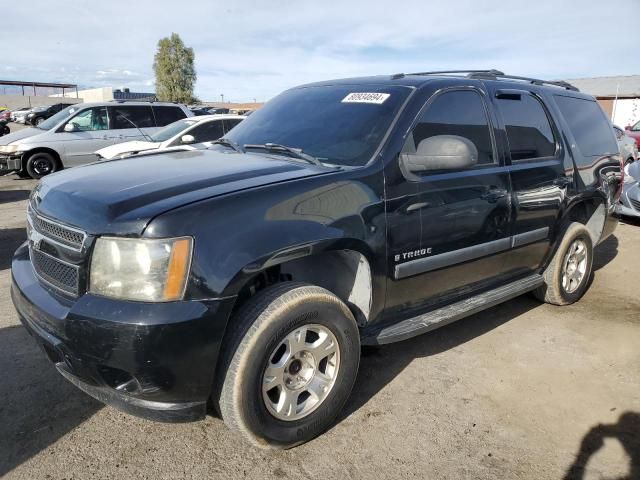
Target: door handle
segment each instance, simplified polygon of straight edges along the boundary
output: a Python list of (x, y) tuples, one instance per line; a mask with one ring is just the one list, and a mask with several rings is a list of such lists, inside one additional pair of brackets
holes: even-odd
[(562, 188), (566, 187), (572, 184), (573, 182), (573, 178), (568, 176), (560, 176), (554, 180), (553, 184)]
[(418, 202), (420, 203), (415, 203), (410, 205), (405, 209), (405, 213), (408, 214), (414, 211), (429, 207), (432, 205), (428, 202)]
[(102, 138), (105, 140), (108, 140), (109, 138), (107, 134), (104, 134)]
[(504, 197), (508, 194), (507, 190), (492, 186), (488, 189), (486, 193), (482, 194), (481, 198), (491, 203), (496, 203), (499, 199)]

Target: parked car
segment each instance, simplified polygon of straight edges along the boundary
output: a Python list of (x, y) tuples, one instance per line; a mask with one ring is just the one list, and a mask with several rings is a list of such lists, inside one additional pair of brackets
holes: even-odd
[(362, 346), (400, 342), (531, 291), (549, 304), (566, 305), (578, 301), (590, 285), (594, 246), (609, 236), (618, 224), (613, 212), (620, 193), (621, 160), (611, 124), (596, 100), (565, 83), (510, 77), (494, 70), (443, 74), (423, 73), (327, 81), (288, 90), (248, 117), (210, 149), (99, 163), (45, 177), (29, 197), (28, 241), (18, 249), (12, 261), (12, 298), (21, 320), (63, 376), (85, 392), (124, 411), (167, 422), (200, 419), (212, 404), (232, 429), (259, 447), (288, 448), (309, 440), (329, 428), (344, 406), (356, 379)]
[(12, 112), (12, 121), (16, 123), (25, 124), (26, 122), (26, 116), (30, 113), (32, 109), (31, 107), (27, 107), (27, 108)]
[(44, 121), (57, 113), (74, 104), (66, 103), (59, 103), (54, 105), (44, 106), (40, 106), (32, 108), (30, 112), (26, 115), (25, 119), (25, 123), (30, 125), (37, 126)]
[(163, 149), (183, 145), (197, 144), (215, 140), (223, 136), (244, 119), (244, 117), (235, 115), (209, 115), (188, 118), (180, 120), (168, 125), (149, 136), (148, 140), (142, 140), (120, 143), (106, 147), (95, 152), (99, 158), (108, 159), (121, 158), (149, 150)]
[(0, 118), (0, 136), (2, 136), (10, 134), (10, 127), (6, 124), (9, 123), (5, 120), (1, 120)]
[(616, 212), (621, 215), (639, 218), (640, 216), (640, 162), (637, 162), (629, 163), (625, 166), (625, 173), (623, 189), (619, 203), (616, 206)]
[[(26, 115), (31, 109), (31, 107), (23, 107), (21, 108), (15, 109), (11, 111), (10, 116), (10, 121), (15, 122), (17, 122), (17, 117), (18, 115), (22, 116), (22, 115), (26, 116)], [(20, 122), (24, 124), (24, 121)]]
[(209, 109), (206, 107), (190, 107), (190, 111), (192, 112), (194, 116), (197, 116), (210, 115)]
[(97, 160), (96, 150), (118, 143), (142, 139), (147, 139), (161, 127), (191, 115), (186, 107), (170, 103), (128, 102), (106, 102), (77, 104), (68, 107), (35, 127), (15, 132), (0, 139), (0, 172), (17, 171), (19, 175), (38, 178), (61, 169), (84, 164)]
[(229, 108), (219, 107), (211, 107), (209, 108), (208, 109), (208, 113), (211, 114), (228, 114), (230, 113), (230, 109)]
[(626, 134), (626, 132), (619, 127), (614, 125), (613, 128), (617, 139), (620, 152), (624, 160), (625, 164), (635, 162), (638, 158), (638, 145), (633, 138)]
[(625, 130), (627, 134), (635, 140), (639, 148), (640, 148), (640, 121), (639, 121), (634, 124), (635, 125), (629, 126), (629, 125), (625, 127)]
[(11, 110), (6, 109), (1, 111), (0, 112), (0, 121), (6, 121), (6, 122), (10, 121), (11, 115)]

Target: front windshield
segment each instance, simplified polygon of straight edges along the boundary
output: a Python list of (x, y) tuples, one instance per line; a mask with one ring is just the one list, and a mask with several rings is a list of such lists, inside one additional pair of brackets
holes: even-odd
[(48, 119), (38, 124), (36, 128), (44, 130), (49, 130), (53, 128), (62, 121), (78, 111), (79, 107), (76, 105), (72, 105), (57, 113)]
[(306, 87), (286, 91), (269, 102), (238, 125), (225, 137), (240, 145), (273, 143), (300, 149), (326, 163), (345, 166), (363, 166), (370, 160), (377, 149), (411, 89), (407, 87), (361, 84)]
[(152, 142), (163, 142), (171, 138), (195, 124), (198, 122), (192, 119), (182, 119), (167, 125), (150, 136)]

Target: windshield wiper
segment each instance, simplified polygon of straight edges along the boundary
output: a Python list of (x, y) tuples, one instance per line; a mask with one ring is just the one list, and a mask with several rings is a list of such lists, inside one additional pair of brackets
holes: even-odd
[(289, 153), (292, 157), (304, 160), (314, 165), (323, 166), (322, 162), (316, 158), (310, 155), (303, 152), (302, 149), (290, 147), (284, 145), (271, 143), (266, 143), (264, 144), (245, 144), (244, 147), (246, 149), (263, 149), (271, 151), (280, 151), (284, 152)]
[(244, 149), (241, 146), (234, 142), (226, 138), (221, 138), (210, 143), (215, 144), (219, 144), (225, 146), (227, 146), (239, 153), (245, 153)]

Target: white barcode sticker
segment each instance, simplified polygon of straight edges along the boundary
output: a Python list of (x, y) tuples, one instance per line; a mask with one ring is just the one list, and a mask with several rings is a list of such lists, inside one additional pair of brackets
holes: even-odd
[(381, 104), (385, 102), (391, 95), (387, 93), (374, 93), (361, 92), (357, 93), (351, 93), (346, 96), (340, 103), (360, 103)]

